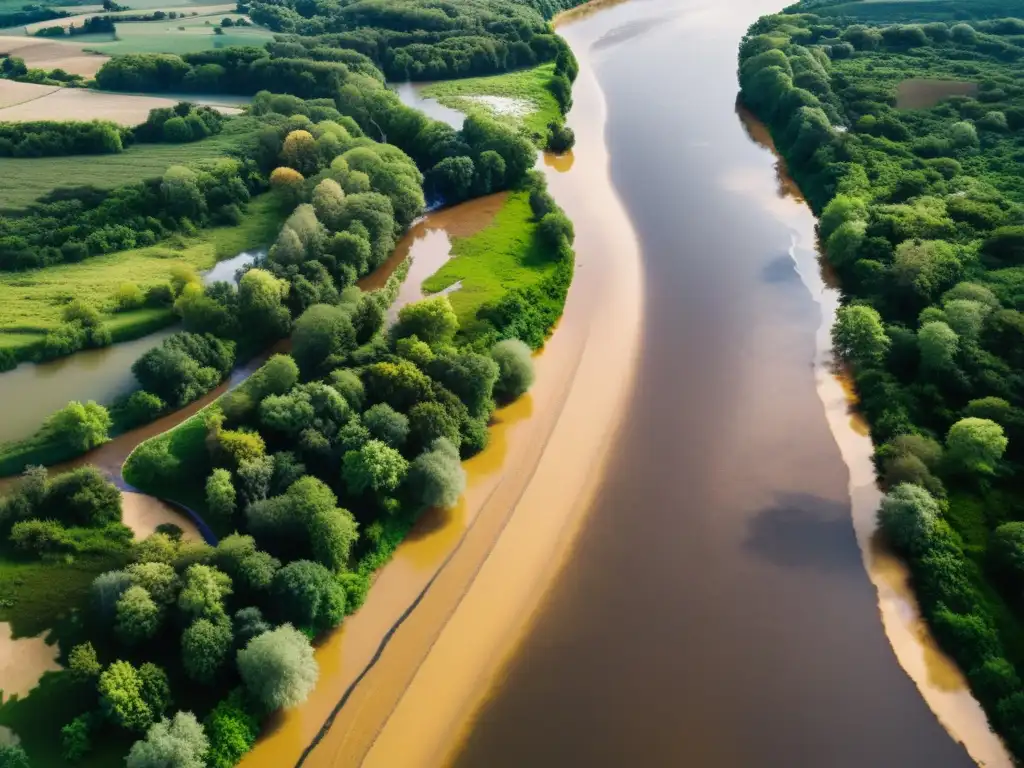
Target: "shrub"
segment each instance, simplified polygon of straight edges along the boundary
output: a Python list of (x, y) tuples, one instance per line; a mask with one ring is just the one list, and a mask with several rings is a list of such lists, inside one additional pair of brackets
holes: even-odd
[(318, 666), (308, 639), (300, 632), (287, 624), (253, 638), (243, 650), (239, 651), (237, 659), (239, 672), (248, 692), (265, 712), (297, 706), (305, 700), (315, 685), (318, 677)]
[(79, 715), (61, 729), (62, 754), (65, 760), (75, 764), (91, 751), (92, 746), (90, 738), (90, 717), (86, 715)]
[(531, 351), (527, 345), (515, 338), (496, 343), (491, 350), (491, 356), (498, 365), (499, 374), (494, 386), (494, 396), (502, 401), (509, 402), (516, 399), (527, 391), (534, 381), (534, 369)]
[(53, 414), (46, 420), (44, 427), (54, 438), (77, 452), (85, 452), (109, 440), (108, 434), (112, 422), (106, 409), (93, 401), (84, 404), (73, 400), (66, 406)]
[(225, 699), (219, 702), (204, 720), (204, 727), (209, 743), (209, 749), (206, 756), (206, 765), (210, 768), (233, 768), (252, 747), (259, 732), (259, 722), (245, 710), (243, 691), (235, 690)]
[(205, 768), (206, 764), (205, 758), (210, 745), (202, 726), (191, 712), (178, 712), (172, 719), (163, 718), (148, 729), (145, 739), (136, 742), (132, 747), (126, 760), (126, 768)]

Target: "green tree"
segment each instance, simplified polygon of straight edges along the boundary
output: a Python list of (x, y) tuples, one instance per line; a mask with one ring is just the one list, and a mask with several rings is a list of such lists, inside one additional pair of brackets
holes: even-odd
[(447, 296), (440, 296), (408, 304), (399, 311), (399, 319), (393, 329), (394, 338), (399, 339), (415, 335), (422, 341), (432, 346), (451, 342), (459, 328), (458, 320)]
[(319, 670), (309, 640), (300, 632), (287, 624), (253, 638), (243, 650), (239, 651), (237, 659), (239, 672), (249, 694), (267, 713), (296, 706), (306, 699), (317, 682)]
[(68, 666), (76, 680), (85, 683), (94, 683), (102, 671), (95, 649), (89, 641), (73, 647), (70, 653)]
[(12, 744), (0, 744), (0, 768), (31, 768), (30, 762), (26, 753), (20, 746)]
[(344, 616), (345, 604), (344, 591), (336, 581), (331, 571), (322, 565), (311, 561), (299, 560), (286, 565), (275, 576), (272, 589), (281, 613), (286, 620), (300, 627), (318, 632), (339, 625)]
[(361, 421), (373, 438), (379, 440), (392, 447), (398, 449), (404, 445), (409, 433), (409, 420), (405, 415), (397, 412), (385, 403), (379, 403), (366, 410), (361, 417)]
[(91, 751), (92, 747), (90, 736), (90, 715), (81, 715), (75, 718), (61, 729), (62, 756), (70, 763), (77, 763)]
[(233, 768), (252, 747), (259, 732), (259, 724), (255, 718), (245, 710), (244, 697), (242, 690), (235, 690), (225, 699), (221, 700), (204, 721), (204, 726), (209, 742), (209, 749), (206, 756), (206, 765), (210, 768)]
[(227, 469), (216, 468), (207, 479), (205, 491), (206, 501), (209, 512), (219, 519), (227, 521), (231, 519), (236, 509), (236, 491), (232, 482), (232, 475)]
[(153, 695), (147, 695), (147, 682), (139, 670), (126, 661), (117, 661), (110, 665), (100, 676), (97, 686), (102, 710), (114, 723), (130, 730), (145, 731), (163, 710), (155, 711), (154, 707), (165, 703), (154, 699)]
[(108, 625), (114, 620), (116, 613), (116, 606), (121, 596), (133, 583), (132, 577), (125, 571), (116, 570), (106, 572), (99, 575), (94, 579), (90, 587), (90, 600), (93, 611), (100, 621)]
[(979, 146), (979, 140), (976, 128), (972, 123), (966, 121), (962, 121), (953, 124), (950, 129), (949, 136), (952, 144), (955, 148), (962, 149), (973, 149)]
[(420, 502), (425, 506), (447, 508), (454, 507), (465, 488), (467, 475), (461, 465), (458, 449), (446, 439), (438, 438), (429, 450), (421, 454), (412, 462), (409, 473), (409, 481)]
[(112, 421), (106, 409), (93, 401), (84, 404), (73, 400), (68, 405), (54, 413), (45, 421), (44, 428), (56, 438), (76, 451), (85, 452), (108, 441), (108, 435)]
[(115, 631), (120, 639), (127, 644), (137, 644), (154, 637), (162, 622), (162, 611), (146, 589), (138, 586), (132, 586), (125, 591), (117, 602), (116, 611)]
[(156, 603), (162, 606), (167, 606), (175, 603), (180, 585), (176, 572), (170, 564), (162, 562), (143, 562), (129, 565), (126, 570), (132, 581), (133, 585), (144, 588)]
[(413, 449), (427, 449), (437, 438), (445, 438), (455, 446), (459, 446), (461, 442), (460, 425), (458, 418), (451, 414), (444, 406), (437, 402), (426, 402), (415, 405), (409, 412), (410, 439)]
[(211, 566), (197, 564), (189, 567), (185, 572), (184, 585), (179, 595), (178, 607), (189, 619), (207, 618), (216, 620), (224, 614), (224, 601), (232, 592), (231, 580), (228, 575)]
[(271, 625), (265, 620), (259, 608), (252, 606), (237, 611), (233, 618), (233, 629), (236, 647), (245, 647), (250, 640), (272, 629)]
[(918, 344), (923, 368), (933, 371), (949, 370), (953, 365), (955, 357), (959, 347), (959, 337), (946, 323), (939, 321), (926, 322), (918, 334)]
[(330, 358), (343, 357), (356, 348), (355, 331), (349, 313), (342, 308), (323, 304), (310, 306), (296, 322), (292, 338), (293, 346), (293, 355), (303, 373), (312, 374), (320, 371)]
[(261, 399), (269, 395), (282, 395), (292, 389), (298, 381), (299, 377), (298, 367), (293, 358), (285, 354), (274, 354), (249, 380), (247, 385), (257, 399)]
[(276, 277), (262, 269), (249, 269), (239, 282), (238, 295), (238, 305), (239, 319), (246, 334), (261, 339), (276, 339), (286, 335), (291, 325), (291, 316), (284, 302), (288, 295), (289, 285), (287, 281)]
[(918, 555), (926, 551), (930, 537), (932, 536), (941, 513), (937, 501), (923, 488), (909, 484), (901, 484), (889, 491), (882, 500), (878, 515), (880, 526), (894, 547), (903, 552)]
[(1011, 522), (998, 526), (990, 538), (987, 554), (994, 571), (1008, 584), (1017, 589), (1024, 585), (1024, 522)]
[(126, 768), (205, 768), (209, 743), (202, 726), (191, 712), (179, 712), (171, 719), (163, 718), (148, 729), (145, 739), (136, 742), (132, 747), (126, 760)]
[(954, 465), (970, 473), (981, 475), (990, 475), (995, 473), (996, 468), (1006, 449), (1008, 441), (1001, 426), (991, 420), (972, 417), (968, 417), (956, 422), (950, 429), (946, 440), (947, 456)]
[(190, 678), (200, 683), (209, 684), (214, 682), (231, 649), (233, 637), (231, 623), (225, 615), (214, 621), (204, 618), (197, 619), (182, 634), (182, 652), (184, 669)]
[(314, 559), (327, 568), (335, 572), (342, 572), (347, 566), (351, 549), (358, 537), (358, 526), (351, 513), (343, 509), (317, 511), (308, 521), (308, 531)]
[(531, 351), (527, 345), (517, 339), (509, 339), (497, 343), (491, 349), (490, 355), (498, 365), (499, 373), (498, 378), (494, 385), (494, 396), (505, 403), (515, 400), (527, 391), (533, 383), (535, 375)]
[(385, 496), (398, 488), (408, 471), (408, 463), (399, 452), (378, 440), (371, 440), (357, 451), (348, 451), (343, 458), (342, 475), (348, 489), (355, 495), (370, 491), (379, 496)]

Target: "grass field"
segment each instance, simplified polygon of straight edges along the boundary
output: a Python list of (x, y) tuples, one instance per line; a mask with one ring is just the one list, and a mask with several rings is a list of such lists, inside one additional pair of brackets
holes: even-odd
[(162, 175), (169, 166), (177, 164), (190, 164), (217, 159), (228, 155), (254, 128), (254, 119), (242, 117), (227, 122), (222, 133), (194, 143), (186, 144), (136, 144), (119, 154), (32, 158), (0, 158), (0, 179), (18, 179), (18, 184), (0, 184), (0, 213), (22, 209), (56, 188), (86, 185), (107, 189)]
[(214, 32), (223, 18), (229, 18), (233, 21), (244, 17), (236, 13), (218, 13), (214, 15), (152, 22), (138, 22), (117, 24), (116, 39), (111, 37), (109, 42), (95, 41), (88, 35), (82, 45), (89, 50), (108, 55), (132, 53), (169, 53), (182, 54), (232, 46), (260, 46), (273, 39), (273, 34), (264, 28), (251, 26), (227, 28), (219, 35)]
[(463, 328), (471, 325), (479, 308), (486, 302), (500, 298), (505, 291), (535, 284), (556, 267), (549, 253), (538, 240), (527, 192), (511, 193), (496, 215), (492, 224), (474, 235), (453, 239), (451, 251), (453, 255), (437, 272), (422, 283), (424, 291), (430, 293), (441, 291), (460, 282), (460, 288), (448, 295)]
[(435, 83), (422, 90), (422, 95), (435, 99), (442, 104), (465, 113), (483, 112), (516, 127), (523, 127), (536, 138), (546, 136), (548, 122), (562, 119), (558, 104), (547, 87), (555, 66), (551, 63), (527, 70), (523, 70), (495, 76), (462, 79)]
[[(62, 307), (72, 299), (80, 299), (100, 308), (110, 307), (114, 291), (124, 282), (133, 282), (144, 288), (167, 281), (171, 267), (176, 264), (187, 264), (199, 270), (207, 269), (220, 260), (271, 242), (277, 235), (284, 213), (279, 199), (272, 193), (253, 199), (239, 226), (206, 229), (197, 238), (181, 239), (175, 246), (169, 241), (151, 247), (120, 252), (91, 258), (79, 263), (64, 264), (22, 273), (0, 273), (0, 347), (23, 349), (39, 341), (47, 331), (60, 323)], [(123, 340), (141, 335), (134, 330), (152, 330), (167, 315), (159, 310), (139, 310), (134, 312), (110, 315), (106, 323), (115, 337)]]
[(0, 121), (14, 122), (44, 120), (62, 120), (72, 118), (81, 120), (102, 119), (110, 120), (126, 126), (134, 126), (146, 120), (150, 109), (172, 106), (183, 98), (213, 106), (224, 114), (239, 114), (239, 106), (247, 101), (242, 97), (229, 96), (201, 97), (197, 96), (177, 98), (173, 96), (157, 96), (111, 93), (80, 88), (59, 88), (0, 79)]

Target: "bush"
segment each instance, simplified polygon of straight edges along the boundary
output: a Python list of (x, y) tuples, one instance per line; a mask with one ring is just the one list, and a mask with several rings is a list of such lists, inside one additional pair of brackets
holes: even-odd
[(68, 405), (51, 415), (44, 424), (44, 430), (48, 431), (56, 440), (73, 450), (83, 453), (109, 440), (108, 434), (112, 421), (106, 409), (93, 401), (84, 404), (73, 400)]
[(209, 750), (206, 756), (206, 765), (210, 768), (233, 768), (252, 747), (259, 732), (259, 722), (244, 708), (244, 698), (242, 690), (235, 690), (225, 699), (219, 702), (204, 720), (204, 728), (209, 741)]
[(522, 342), (516, 339), (510, 339), (496, 343), (491, 350), (491, 356), (498, 365), (499, 375), (494, 387), (494, 396), (504, 402), (511, 402), (526, 392), (533, 383), (535, 375), (531, 350)]
[(237, 659), (239, 672), (248, 692), (264, 711), (268, 713), (284, 708), (294, 707), (303, 702), (315, 686), (319, 672), (312, 648), (306, 636), (286, 624), (252, 639), (238, 654)]
[(467, 475), (461, 465), (458, 449), (446, 439), (440, 438), (433, 443), (430, 450), (423, 453), (412, 462), (409, 473), (409, 484), (413, 488), (418, 500), (426, 507), (450, 508), (455, 506), (465, 488)]
[(91, 751), (92, 747), (90, 736), (90, 724), (91, 718), (87, 715), (79, 715), (61, 729), (62, 756), (70, 763), (76, 763)]
[(209, 743), (202, 726), (191, 712), (179, 712), (170, 720), (164, 718), (148, 729), (145, 739), (136, 742), (132, 747), (126, 760), (126, 768), (205, 768), (206, 764), (205, 758), (209, 747)]

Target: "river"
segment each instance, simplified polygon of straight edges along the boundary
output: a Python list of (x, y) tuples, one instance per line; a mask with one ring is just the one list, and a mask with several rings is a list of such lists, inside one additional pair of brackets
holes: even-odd
[[(551, 486), (546, 489), (547, 518), (565, 518), (560, 549), (537, 542), (550, 536), (542, 525), (516, 529), (521, 517), (538, 524), (527, 496), (439, 631), (361, 760), (364, 766), (678, 765), (895, 766), (1010, 765), (955, 668), (935, 647), (918, 617), (902, 566), (882, 550), (874, 534), (875, 490), (868, 441), (829, 365), (828, 331), (837, 296), (817, 268), (812, 218), (754, 125), (745, 125), (736, 107), (736, 50), (742, 34), (759, 15), (778, 10), (777, 0), (634, 0), (573, 14), (559, 28), (583, 63), (570, 123), (584, 139), (593, 121), (587, 79), (593, 73), (607, 104), (605, 134), (612, 183), (637, 233), (643, 278), (642, 319), (633, 379), (606, 462), (592, 467), (597, 490), (578, 515)], [(581, 279), (574, 283), (564, 323), (571, 323), (580, 292), (595, 290), (588, 270), (607, 267), (601, 244), (585, 238), (593, 213), (580, 221), (574, 198), (554, 184), (554, 194), (576, 222)], [(568, 422), (578, 440), (552, 461), (571, 485), (576, 463), (590, 450), (588, 424)], [(546, 573), (547, 592), (526, 597), (516, 583), (538, 584), (530, 568)], [(371, 672), (365, 702), (380, 697), (389, 673)], [(337, 745), (312, 765), (355, 765)], [(581, 140), (574, 167), (600, 161)], [(566, 401), (563, 424), (573, 408), (578, 386)], [(591, 207), (605, 203), (595, 187)], [(385, 653), (380, 665), (401, 663)]]

